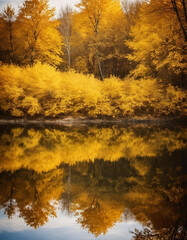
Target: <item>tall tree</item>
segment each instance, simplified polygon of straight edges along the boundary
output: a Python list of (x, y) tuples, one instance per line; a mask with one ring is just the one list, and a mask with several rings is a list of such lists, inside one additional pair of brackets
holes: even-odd
[(109, 1), (105, 0), (82, 0), (77, 6), (82, 13), (83, 17), (84, 18), (85, 18), (89, 21), (91, 29), (92, 29), (95, 35), (95, 36), (96, 56), (98, 64), (99, 71), (101, 80), (103, 80), (103, 72), (102, 70), (100, 56), (97, 44), (98, 44), (98, 36), (102, 19), (103, 18), (103, 14), (109, 3)]
[(72, 25), (73, 11), (71, 7), (67, 5), (65, 8), (61, 8), (60, 15), (59, 14), (60, 22), (61, 22), (59, 28), (60, 31), (62, 35), (64, 42), (67, 54), (68, 69), (72, 68), (71, 67), (71, 45), (72, 29)]
[(54, 14), (55, 10), (54, 8), (50, 9), (48, 4), (48, 0), (26, 0), (23, 5), (20, 9), (17, 21), (19, 26), (19, 36), (18, 34), (19, 41), (18, 41), (20, 61), (24, 63), (33, 65), (36, 61), (46, 62), (53, 65), (58, 65), (61, 61), (60, 55), (61, 53), (61, 37), (57, 29), (59, 22), (54, 19)]

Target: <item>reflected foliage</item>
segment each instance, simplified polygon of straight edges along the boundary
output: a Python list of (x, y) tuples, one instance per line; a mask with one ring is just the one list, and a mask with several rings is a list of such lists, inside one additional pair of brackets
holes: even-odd
[(185, 184), (186, 178), (185, 165), (186, 131), (185, 127), (169, 127), (133, 125), (135, 126), (108, 127), (104, 126), (77, 127), (45, 128), (2, 128), (1, 132), (0, 179), (0, 206), (9, 218), (17, 214), (24, 219), (27, 225), (37, 228), (45, 224), (51, 216), (55, 218), (58, 206), (69, 214), (75, 216), (79, 224), (90, 233), (96, 236), (106, 233), (119, 222), (133, 220), (141, 223), (145, 227), (143, 231), (131, 229), (134, 239), (185, 239), (186, 233), (186, 197)]
[[(120, 127), (120, 128), (113, 126), (112, 128), (106, 127), (93, 127), (69, 128), (64, 127), (60, 129), (49, 128), (43, 129), (25, 128), (14, 128), (1, 131), (0, 138), (0, 170), (12, 171), (24, 168), (35, 170), (36, 172), (49, 171), (57, 167), (62, 163), (66, 163), (72, 165), (78, 162), (89, 161), (94, 162), (95, 159), (102, 159), (105, 161), (117, 161), (122, 158), (132, 159), (132, 164), (141, 164), (141, 162), (135, 163), (137, 157), (154, 157), (163, 155), (165, 151), (171, 153), (185, 148), (186, 146), (185, 140), (186, 132), (186, 128), (176, 128), (174, 132), (171, 128), (162, 129), (158, 126), (151, 128), (147, 126), (145, 128), (141, 126), (127, 127)], [(147, 166), (140, 166), (138, 171), (146, 171)]]

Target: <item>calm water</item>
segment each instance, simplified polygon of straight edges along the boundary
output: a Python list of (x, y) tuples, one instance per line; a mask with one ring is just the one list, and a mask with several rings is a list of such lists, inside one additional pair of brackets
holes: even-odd
[(46, 240), (50, 239), (61, 240), (88, 240), (92, 239), (113, 240), (150, 239), (148, 235), (154, 235), (156, 239), (182, 239), (186, 239), (186, 225), (187, 221), (186, 208), (186, 188), (185, 184), (187, 179), (186, 171), (186, 147), (187, 131), (184, 126), (156, 126), (144, 125), (120, 126), (44, 127), (14, 127), (1, 125), (0, 136), (0, 240), (36, 240)]

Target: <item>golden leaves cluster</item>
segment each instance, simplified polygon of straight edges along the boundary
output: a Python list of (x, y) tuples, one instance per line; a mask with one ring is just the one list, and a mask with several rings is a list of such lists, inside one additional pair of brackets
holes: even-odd
[(115, 77), (108, 78), (102, 82), (96, 79), (92, 76), (75, 73), (74, 71), (63, 73), (48, 65), (39, 63), (31, 67), (22, 68), (11, 65), (11, 66), (4, 65), (0, 67), (0, 82), (1, 86), (0, 93), (0, 109), (6, 114), (17, 117), (21, 117), (25, 116), (29, 117), (40, 116), (51, 117), (74, 116), (84, 116), (93, 118), (97, 118), (101, 116), (106, 118), (127, 117), (135, 117), (133, 116), (145, 117), (150, 116), (154, 117), (178, 115), (179, 116), (185, 115), (185, 109), (186, 105), (185, 100), (186, 95), (184, 91), (174, 86), (161, 84), (155, 79), (148, 78), (135, 81), (127, 78), (123, 81)]

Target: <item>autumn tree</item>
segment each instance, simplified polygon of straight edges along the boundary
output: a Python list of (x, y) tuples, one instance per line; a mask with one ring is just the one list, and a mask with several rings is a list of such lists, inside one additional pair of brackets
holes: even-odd
[[(186, 0), (171, 0), (169, 1), (152, 1), (151, 3), (152, 5), (151, 10), (154, 14), (159, 13), (164, 18), (165, 13), (172, 16), (173, 14), (173, 18), (176, 20), (179, 30), (175, 32), (178, 36), (180, 42), (180, 48), (182, 49), (178, 50), (181, 52), (181, 59), (179, 59), (182, 77), (182, 81), (184, 82), (187, 72), (186, 64), (187, 62), (187, 11)], [(176, 30), (177, 29), (174, 23), (173, 26)], [(177, 52), (177, 49), (173, 51)], [(184, 87), (184, 83), (183, 84)]]
[[(119, 76), (122, 78), (128, 75), (132, 67), (130, 62), (127, 58), (127, 56), (131, 51), (128, 46), (124, 44), (124, 41), (129, 38), (129, 32), (139, 11), (138, 4), (134, 4), (128, 11), (129, 17), (127, 15), (119, 1), (115, 1), (85, 1), (83, 6), (78, 4), (78, 11), (73, 14), (74, 22), (73, 20), (72, 43), (72, 67), (78, 71), (91, 74), (94, 73), (95, 76), (101, 78), (101, 73), (102, 72), (103, 77), (107, 78), (111, 75)], [(101, 68), (101, 72), (99, 71), (99, 64)], [(99, 63), (98, 65), (98, 55), (99, 57)]]
[(139, 2), (129, 3), (126, 11), (124, 7), (125, 2), (114, 1), (110, 3), (110, 4), (105, 11), (105, 13), (103, 21), (100, 32), (100, 45), (101, 58), (103, 66), (103, 72), (106, 77), (108, 77), (112, 75), (117, 76), (123, 78), (127, 76), (132, 68), (132, 64), (130, 62), (127, 58), (127, 56), (131, 51), (129, 47), (123, 43), (130, 38), (130, 30), (134, 24), (135, 20), (138, 15), (139, 9), (141, 5)]
[(19, 49), (18, 55), (19, 55), (19, 63), (29, 64), (33, 65), (37, 61), (45, 62), (54, 65), (58, 65), (61, 61), (60, 55), (61, 53), (61, 38), (57, 28), (59, 24), (58, 20), (54, 20), (54, 14), (55, 10), (54, 8), (50, 9), (48, 4), (48, 0), (26, 0), (20, 8), (17, 20), (17, 22), (19, 29), (17, 44)]
[(133, 50), (133, 53), (129, 55), (129, 59), (139, 64), (137, 66), (131, 73), (135, 78), (140, 77), (151, 76), (155, 78), (159, 78), (163, 79), (167, 82), (169, 81), (174, 83), (174, 80), (179, 80), (185, 66), (184, 55), (184, 50), (183, 52), (185, 36), (184, 35), (183, 26), (185, 26), (185, 14), (182, 10), (183, 8), (180, 2), (176, 5), (177, 9), (173, 9), (176, 1), (163, 1), (158, 0), (146, 2), (142, 5), (140, 14), (137, 20), (135, 25), (132, 29), (131, 34), (132, 39), (126, 42), (129, 47)]
[(7, 5), (7, 6), (0, 15), (0, 51), (2, 52), (1, 56), (1, 60), (6, 61), (6, 57), (7, 55), (9, 65), (10, 63), (15, 63), (15, 38), (14, 40), (15, 34), (15, 23), (16, 17), (15, 10), (9, 5)]
[[(187, 75), (187, 66), (186, 68), (187, 62), (187, 11), (186, 0), (170, 0), (171, 6), (172, 4), (172, 9), (175, 13), (179, 24), (182, 32), (183, 34), (184, 42), (182, 48), (182, 58), (183, 56), (181, 63), (182, 61), (182, 65), (183, 64), (181, 69), (182, 73), (182, 79), (184, 82)], [(185, 86), (184, 83), (183, 86)]]
[(81, 12), (83, 18), (90, 23), (90, 26), (95, 36), (95, 40), (96, 56), (98, 64), (99, 72), (101, 80), (103, 80), (103, 73), (101, 65), (100, 55), (97, 44), (98, 44), (98, 36), (102, 19), (103, 18), (103, 14), (109, 3), (107, 0), (82, 0), (77, 6)]

